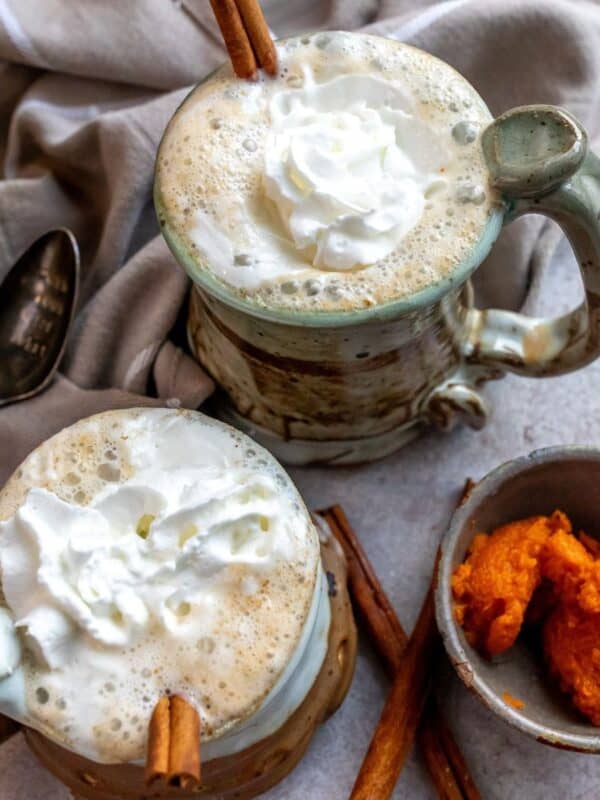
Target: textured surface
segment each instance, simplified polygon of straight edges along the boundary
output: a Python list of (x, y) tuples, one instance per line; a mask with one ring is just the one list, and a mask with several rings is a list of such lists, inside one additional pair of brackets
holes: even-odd
[[(142, 248), (156, 233), (149, 198), (152, 167), (159, 135), (185, 90), (224, 57), (216, 35), (205, 34), (206, 14), (198, 24), (173, 1), (75, 3), (64, 0), (0, 0), (0, 55), (10, 63), (2, 65), (0, 152), (5, 179), (0, 182), (0, 275), (34, 237), (56, 224), (73, 226), (81, 236), (85, 265), (84, 313), (73, 335), (63, 375), (44, 396), (3, 410), (0, 419), (0, 481), (43, 438), (86, 413), (138, 404), (150, 377), (155, 381), (162, 403), (195, 404), (212, 391), (209, 383), (201, 387), (195, 367), (166, 337), (178, 313), (186, 287), (182, 272), (174, 270), (165, 245), (157, 238)], [(600, 440), (600, 423), (593, 420), (600, 365), (575, 376), (540, 383), (509, 379), (485, 390), (494, 400), (495, 416), (482, 434), (460, 431), (451, 438), (429, 437), (381, 464), (361, 469), (294, 471), (310, 503), (344, 502), (406, 626), (413, 623), (426, 584), (437, 539), (444, 528), (452, 499), (467, 472), (478, 477), (499, 461), (547, 443)], [(593, 0), (454, 0), (438, 4), (430, 0), (292, 0), (268, 17), (277, 33), (326, 25), (336, 29), (363, 25), (379, 7), (379, 29), (429, 50), (458, 68), (486, 98), (494, 114), (525, 102), (555, 102), (575, 113), (594, 135), (598, 132), (600, 5)], [(545, 750), (493, 721), (455, 683), (447, 696), (462, 741), (487, 798), (599, 800), (600, 760)], [(383, 699), (385, 680), (365, 649), (348, 702), (316, 738), (301, 766), (269, 798), (336, 800), (346, 797)], [(516, 309), (523, 297), (528, 261), (539, 228), (518, 223), (494, 250), (495, 256), (477, 276), (481, 297)], [(39, 769), (18, 738), (0, 749), (0, 800), (62, 800), (67, 794)], [(424, 772), (413, 761), (404, 773), (395, 798), (426, 800), (433, 796)], [(554, 282), (556, 305), (566, 305), (563, 279)], [(206, 0), (186, 0), (186, 7), (207, 8)], [(306, 11), (310, 3), (323, 14), (319, 20)]]
[[(495, 408), (488, 427), (478, 434), (464, 428), (449, 436), (429, 435), (382, 462), (364, 467), (329, 469), (292, 469), (292, 474), (310, 506), (317, 507), (336, 502), (342, 502), (406, 627), (413, 625), (428, 582), (435, 549), (447, 521), (455, 497), (467, 475), (477, 479), (500, 462), (542, 446), (565, 443), (600, 443), (600, 421), (597, 417), (597, 389), (600, 378), (600, 362), (570, 376), (538, 381), (511, 377), (487, 386), (486, 393)], [(552, 750), (512, 730), (494, 718), (450, 676), (443, 693), (450, 720), (486, 800), (506, 800), (521, 796), (533, 800), (600, 800), (600, 758)], [(383, 701), (387, 681), (364, 640), (361, 644), (355, 679), (345, 704), (317, 734), (301, 764), (285, 782), (264, 796), (272, 800), (341, 800), (346, 799)], [(0, 800), (65, 800), (69, 794), (34, 761), (20, 735), (0, 748)], [(567, 311), (580, 296), (580, 284), (570, 256), (563, 246), (544, 279), (543, 306), (546, 311)], [(413, 755), (402, 775), (394, 799), (431, 800), (436, 797), (421, 762)]]

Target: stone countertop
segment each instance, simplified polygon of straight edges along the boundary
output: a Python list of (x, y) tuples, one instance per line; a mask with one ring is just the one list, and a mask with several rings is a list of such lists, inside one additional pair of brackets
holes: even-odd
[[(434, 555), (457, 495), (467, 476), (477, 479), (502, 462), (544, 446), (572, 443), (600, 445), (600, 419), (597, 414), (600, 361), (584, 370), (564, 377), (546, 380), (529, 380), (510, 376), (487, 387), (486, 394), (493, 404), (493, 416), (485, 430), (477, 433), (462, 428), (447, 436), (431, 433), (381, 462), (356, 468), (300, 468), (289, 470), (310, 507), (317, 508), (340, 502), (358, 533), (406, 629), (412, 628), (429, 581)], [(443, 700), (449, 720), (485, 800), (564, 800), (600, 800), (600, 757), (563, 752), (541, 745), (495, 718), (451, 676)], [(264, 796), (267, 800), (342, 800), (347, 797), (381, 709), (388, 683), (364, 637), (361, 642), (355, 677), (347, 699), (335, 716), (317, 732), (303, 761), (287, 779)], [(20, 735), (0, 747), (0, 800), (66, 800), (70, 794), (33, 759)], [(535, 311), (562, 313), (574, 305), (580, 293), (578, 275), (563, 245), (543, 281), (544, 290), (535, 303)], [(401, 776), (393, 797), (414, 800), (433, 800), (436, 796), (424, 767), (414, 752)]]

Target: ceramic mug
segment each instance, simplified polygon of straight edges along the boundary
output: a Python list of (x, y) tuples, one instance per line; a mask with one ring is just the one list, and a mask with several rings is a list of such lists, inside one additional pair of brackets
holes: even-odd
[[(108, 411), (77, 423), (38, 446), (0, 490), (0, 521), (10, 525), (2, 530), (3, 566), (14, 563), (21, 584), (38, 571), (37, 562), (58, 559), (64, 567), (49, 593), (28, 584), (27, 638), (17, 635), (12, 620), (22, 617), (4, 571), (0, 585), (1, 652), (0, 665), (0, 708), (0, 743), (21, 729), (31, 750), (46, 768), (69, 788), (75, 800), (194, 800), (248, 800), (282, 780), (301, 759), (319, 725), (339, 708), (352, 681), (358, 638), (348, 591), (348, 566), (342, 549), (324, 517), (312, 514), (315, 532), (287, 477), (246, 443), (195, 412), (154, 408)], [(146, 680), (139, 660), (129, 695), (106, 680), (132, 663), (120, 658), (142, 642), (150, 627), (156, 673), (162, 672), (160, 659), (168, 653), (176, 668), (168, 673), (182, 688), (171, 687), (197, 702), (206, 725), (201, 742), (202, 780), (199, 787), (146, 783), (138, 750), (129, 750), (132, 728), (138, 738), (151, 718), (148, 703), (163, 691), (161, 679)], [(32, 536), (46, 537), (57, 503), (61, 503), (61, 531), (69, 540), (62, 550), (55, 542), (32, 557), (33, 573), (26, 573), (28, 558), (10, 548), (11, 529), (20, 538), (25, 517)], [(49, 651), (56, 655), (58, 641), (78, 666), (72, 676), (83, 681), (91, 658), (97, 673), (79, 710), (75, 693), (60, 694), (65, 680), (61, 657), (50, 666), (44, 660)], [(185, 623), (175, 632), (172, 610), (184, 604), (173, 588), (185, 585), (196, 608), (213, 609), (215, 622), (200, 628)], [(214, 483), (192, 499), (184, 482), (173, 488), (175, 462), (191, 475), (207, 475)], [(169, 475), (170, 497), (152, 490), (145, 468), (150, 450), (159, 469), (154, 476)], [(166, 537), (139, 528), (142, 521), (152, 526), (155, 516), (141, 511), (160, 508), (173, 525)], [(113, 602), (127, 604), (124, 576), (131, 567), (137, 579), (139, 604), (119, 610)], [(276, 610), (290, 604), (285, 589), (296, 597), (299, 627), (290, 631)], [(232, 632), (248, 631), (257, 646), (246, 645), (243, 665), (229, 640)], [(32, 512), (29, 497), (40, 487), (59, 494), (49, 506)], [(297, 515), (290, 531), (270, 526), (282, 509), (290, 511), (296, 504)], [(298, 552), (315, 561), (313, 586), (305, 582), (312, 574), (293, 565)], [(237, 620), (225, 633), (216, 616), (219, 604)], [(182, 549), (198, 530), (192, 520), (205, 527), (201, 535), (213, 542)], [(81, 549), (81, 532), (95, 524), (94, 544)], [(119, 538), (137, 535), (146, 540), (142, 549)], [(218, 685), (223, 694), (211, 708), (210, 691)], [(88, 511), (95, 523), (81, 517), (81, 503), (91, 501)], [(119, 550), (120, 567), (104, 565)], [(223, 470), (235, 473), (231, 484), (221, 482)], [(98, 711), (93, 722), (84, 718), (91, 704)], [(104, 491), (106, 505), (101, 512), (94, 504)], [(318, 536), (320, 558), (308, 540)], [(41, 627), (32, 634), (32, 619), (42, 619)], [(231, 602), (230, 594), (244, 594), (247, 600)], [(105, 626), (112, 608), (112, 634)], [(238, 694), (225, 683), (238, 680)], [(188, 669), (196, 669), (196, 679), (185, 677)], [(278, 650), (276, 640), (291, 639)], [(189, 441), (189, 459), (181, 452)], [(163, 648), (153, 643), (163, 635)], [(257, 463), (247, 461), (248, 450)], [(218, 459), (223, 444), (227, 454)]]
[[(460, 420), (477, 429), (485, 424), (489, 410), (477, 387), (509, 371), (528, 376), (552, 376), (576, 369), (595, 358), (600, 350), (600, 160), (588, 151), (585, 131), (569, 113), (557, 107), (539, 105), (515, 108), (496, 119), (483, 133), (482, 142), (491, 184), (499, 190), (503, 201), (495, 208), (470, 255), (447, 278), (407, 298), (362, 310), (312, 313), (258, 307), (229, 291), (207, 273), (199, 273), (163, 218), (163, 233), (175, 256), (195, 279), (190, 304), (188, 333), (192, 350), (223, 390), (215, 403), (219, 416), (252, 436), (287, 464), (324, 463), (347, 464), (375, 459), (391, 453), (431, 424), (447, 432)], [(585, 300), (577, 310), (557, 318), (537, 319), (502, 310), (478, 310), (473, 307), (469, 278), (486, 257), (504, 224), (528, 212), (545, 215), (559, 222), (575, 250), (585, 288)], [(155, 204), (161, 217), (160, 186), (155, 182)]]

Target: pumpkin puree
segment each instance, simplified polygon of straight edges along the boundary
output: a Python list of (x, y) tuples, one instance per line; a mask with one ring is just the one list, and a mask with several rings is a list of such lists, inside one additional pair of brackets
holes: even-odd
[(572, 526), (565, 514), (557, 510), (550, 517), (538, 516), (516, 521), (498, 528), (491, 535), (479, 534), (473, 540), (466, 561), (455, 570), (452, 581), (456, 620), (463, 627), (469, 643), (488, 657), (502, 653), (514, 643), (525, 621), (541, 622), (544, 651), (551, 675), (571, 697), (576, 707), (596, 725), (600, 725), (600, 542), (584, 534), (573, 535)]

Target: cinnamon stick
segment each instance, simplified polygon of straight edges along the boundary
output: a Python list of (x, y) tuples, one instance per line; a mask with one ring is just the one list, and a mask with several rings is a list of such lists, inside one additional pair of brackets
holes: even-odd
[(236, 75), (244, 79), (254, 79), (258, 66), (274, 77), (277, 73), (277, 52), (258, 0), (209, 0), (218, 23)]
[(464, 800), (465, 796), (453, 773), (440, 738), (437, 722), (434, 716), (436, 712), (430, 698), (427, 710), (419, 727), (418, 738), (428, 770), (436, 786), (440, 800)]
[(397, 671), (377, 726), (350, 795), (350, 800), (386, 800), (391, 796), (403, 765), (411, 748), (430, 685), (431, 665), (437, 637), (434, 615), (433, 583), (428, 590), (413, 632), (408, 642), (400, 665)]
[(237, 6), (244, 23), (249, 39), (259, 66), (272, 76), (277, 75), (277, 53), (258, 0), (236, 0)]
[(257, 64), (254, 52), (248, 35), (235, 0), (209, 0), (219, 26), (235, 72), (238, 77), (245, 79), (253, 78), (256, 74)]
[(376, 648), (387, 669), (393, 676), (401, 665), (403, 652), (408, 638), (364, 550), (356, 533), (352, 528), (343, 509), (338, 505), (319, 512), (326, 520), (332, 532), (342, 547), (347, 563), (349, 588), (355, 605), (360, 613)]
[(476, 487), (476, 482), (470, 478), (466, 478), (465, 482), (458, 500), (456, 506), (458, 508), (462, 506), (466, 501), (469, 497), (472, 491)]
[(200, 719), (197, 710), (182, 697), (175, 695), (162, 697), (155, 706), (150, 722), (145, 777), (147, 787), (158, 783), (190, 789), (199, 785), (201, 776), (200, 753)]
[[(391, 676), (395, 674), (401, 662), (407, 639), (406, 634), (356, 534), (340, 505), (319, 512), (326, 520), (332, 532), (343, 548), (348, 566), (348, 581), (355, 607), (360, 614), (376, 649)], [(419, 727), (419, 742), (440, 799), (464, 796), (464, 800), (482, 800), (459, 748), (435, 703), (430, 698), (430, 711)], [(456, 506), (463, 503), (475, 484), (468, 478)], [(433, 735), (424, 732), (429, 728), (434, 728)]]
[(448, 761), (451, 765), (454, 777), (462, 792), (464, 800), (481, 800), (481, 795), (477, 787), (461, 752), (444, 718), (434, 704), (432, 713), (433, 719), (433, 724), (438, 735), (440, 743)]

